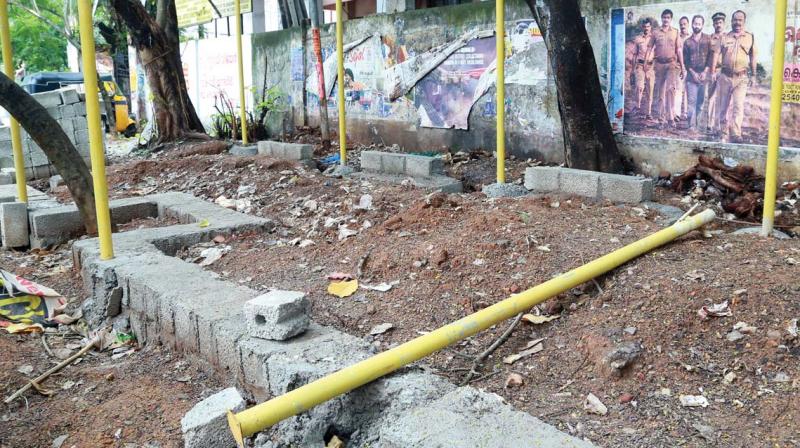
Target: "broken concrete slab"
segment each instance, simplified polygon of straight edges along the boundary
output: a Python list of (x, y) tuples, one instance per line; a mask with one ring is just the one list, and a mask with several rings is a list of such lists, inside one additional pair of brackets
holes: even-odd
[(231, 387), (223, 390), (203, 400), (193, 407), (181, 420), (181, 427), (185, 448), (235, 448), (236, 443), (230, 431), (227, 420), (227, 411), (239, 412), (244, 409), (246, 403), (236, 388)]
[(536, 193), (560, 193), (569, 194), (601, 200), (605, 199), (613, 202), (636, 203), (648, 201), (652, 198), (654, 186), (652, 179), (635, 176), (627, 176), (561, 167), (548, 167), (541, 166), (526, 168), (524, 187)]
[(562, 448), (566, 447), (589, 448), (595, 446), (590, 443), (568, 435), (526, 413), (518, 411), (504, 402), (498, 395), (479, 391), (471, 387), (461, 387), (429, 405), (414, 409), (396, 419), (388, 421), (380, 429), (381, 446), (388, 448), (421, 448), (426, 447), (471, 448), (477, 446), (490, 448), (521, 447)]
[(305, 331), (310, 323), (310, 302), (304, 293), (295, 291), (286, 291), (274, 290), (248, 301), (244, 306), (244, 311), (250, 336), (265, 339), (283, 341), (298, 335)]
[[(741, 228), (731, 233), (734, 235), (761, 235), (762, 227), (748, 227), (746, 228)], [(773, 229), (772, 236), (777, 239), (792, 239), (787, 234), (777, 229)]]
[(28, 211), (27, 204), (23, 202), (6, 202), (0, 204), (0, 236), (3, 248), (11, 248), (24, 247), (29, 245), (28, 222)]

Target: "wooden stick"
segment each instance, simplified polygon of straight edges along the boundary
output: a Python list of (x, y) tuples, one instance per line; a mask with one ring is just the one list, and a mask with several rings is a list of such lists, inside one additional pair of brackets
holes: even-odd
[(95, 338), (89, 342), (89, 343), (76, 353), (50, 369), (38, 377), (28, 382), (28, 383), (13, 394), (5, 399), (3, 403), (8, 404), (17, 398), (36, 384), (38, 385), (52, 374), (57, 372), (74, 361), (78, 358), (86, 354), (96, 343), (100, 341), (100, 338)]
[(520, 322), (524, 313), (519, 313), (501, 336), (476, 358), (468, 374), (461, 384), (463, 386), (471, 383), (474, 377), (478, 375), (478, 368), (482, 365), (483, 361), (507, 340), (508, 340), (514, 330)]

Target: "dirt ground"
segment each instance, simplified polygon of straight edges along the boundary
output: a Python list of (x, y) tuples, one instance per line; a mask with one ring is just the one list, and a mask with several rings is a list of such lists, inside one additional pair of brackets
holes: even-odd
[[(800, 318), (799, 240), (768, 240), (728, 233), (739, 226), (717, 221), (704, 232), (695, 232), (532, 310), (532, 314), (556, 317), (545, 324), (520, 323), (509, 338), (479, 368), (472, 385), (501, 395), (510, 403), (569, 433), (608, 447), (672, 447), (676, 446), (777, 447), (800, 446), (800, 340), (796, 335), (796, 319)], [(231, 252), (208, 267), (222, 276), (257, 289), (279, 288), (308, 292), (316, 321), (368, 339), (381, 349), (389, 348), (524, 290), (663, 228), (664, 219), (644, 206), (618, 205), (564, 197), (536, 197), (489, 200), (478, 192), (434, 196), (406, 186), (325, 177), (315, 169), (256, 156), (196, 155), (182, 158), (163, 155), (109, 167), (111, 196), (120, 197), (181, 190), (280, 223), (272, 234), (237, 234), (218, 244), (231, 245)], [(47, 385), (55, 387), (66, 378), (85, 382), (48, 399), (29, 392), (30, 412), (19, 402), (2, 412), (0, 446), (45, 446), (62, 433), (75, 434), (63, 446), (127, 446), (123, 443), (172, 445), (179, 443), (179, 419), (197, 400), (219, 385), (206, 373), (184, 367), (192, 373), (175, 372), (179, 359), (159, 349), (147, 349), (112, 363), (107, 355), (91, 356)], [(427, 359), (424, 364), (457, 383), (462, 383), (475, 358), (510, 325), (506, 322)], [(41, 369), (48, 364), (38, 337), (0, 335), (5, 355), (0, 362), (5, 395), (22, 384), (16, 367), (27, 362)], [(349, 273), (364, 286), (390, 283), (388, 292), (362, 288), (346, 299), (327, 294), (328, 273)], [(458, 160), (449, 170), (468, 179), (472, 191), (494, 171), (490, 158)], [(36, 280), (80, 298), (76, 276), (60, 275)], [(727, 301), (731, 315), (703, 320), (697, 310)], [(636, 348), (624, 367), (615, 369), (609, 353), (622, 347)], [(542, 349), (510, 364), (503, 361), (539, 338)], [(591, 393), (608, 408), (604, 415), (590, 413), (583, 404)], [(705, 407), (682, 406), (681, 396), (702, 396), (708, 401)], [(659, 191), (658, 201), (687, 208), (674, 193)], [(519, 179), (528, 162), (510, 161), (511, 179)], [(50, 272), (31, 258), (26, 276)], [(369, 335), (374, 326), (388, 322), (394, 326), (384, 334)], [(12, 269), (19, 258), (34, 256), (18, 254), (3, 260), (3, 268)], [(121, 440), (113, 439), (118, 428), (123, 428)], [(178, 382), (183, 375), (192, 375), (190, 382)], [(183, 256), (193, 259), (191, 248)], [(104, 378), (114, 371), (113, 382)]]

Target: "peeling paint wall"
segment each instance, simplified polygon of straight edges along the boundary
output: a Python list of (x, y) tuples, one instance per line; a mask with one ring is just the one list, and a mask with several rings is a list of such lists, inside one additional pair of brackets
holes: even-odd
[[(349, 70), (345, 92), (349, 140), (353, 142), (399, 144), (405, 151), (428, 151), (446, 147), (465, 150), (495, 148), (495, 88), (475, 89), (480, 94), (469, 111), (465, 130), (426, 127), (424, 97), (447, 88), (451, 76), (475, 76), (493, 80), (493, 67), (485, 63), (475, 64), (475, 71), (462, 67), (437, 74), (433, 83), (426, 83), (424, 77), (413, 88), (393, 100), (391, 74), (398, 65), (454, 42), (471, 32), (490, 31), (494, 29), (494, 2), (484, 2), (373, 16), (347, 21), (344, 28), (344, 44), (363, 41), (345, 53), (346, 66)], [(551, 78), (544, 43), (538, 40), (513, 53), (506, 59), (506, 147), (513, 155), (563, 162), (563, 143), (554, 82)], [(291, 125), (318, 125), (318, 109), (316, 81), (310, 32), (299, 29), (253, 35), (253, 82), (258, 90), (266, 76), (267, 86), (278, 84), (286, 96)], [(714, 144), (674, 139), (658, 139), (619, 135), (620, 148), (646, 174), (657, 174), (660, 170), (678, 171), (691, 164), (698, 152), (715, 153), (763, 167), (764, 146), (748, 145)], [(598, 64), (602, 86), (607, 87), (609, 74), (610, 10), (614, 8), (669, 2), (629, 0), (583, 0), (583, 10)], [(514, 0), (506, 4), (506, 26), (511, 41), (519, 24), (531, 19), (527, 4)], [(782, 150), (782, 178), (800, 177), (799, 152), (793, 149)], [(333, 57), (335, 48), (335, 24), (328, 24), (321, 29), (323, 57)], [(325, 82), (330, 93), (328, 114), (333, 122), (337, 119), (336, 86)], [(442, 127), (453, 126), (448, 121)]]

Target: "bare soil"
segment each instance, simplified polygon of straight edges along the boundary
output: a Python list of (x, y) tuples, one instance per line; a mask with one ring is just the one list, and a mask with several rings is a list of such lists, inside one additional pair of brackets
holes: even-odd
[[(559, 317), (546, 324), (520, 323), (508, 341), (488, 358), (472, 385), (499, 394), (515, 406), (569, 433), (608, 447), (731, 446), (800, 446), (800, 362), (800, 340), (789, 332), (792, 319), (800, 318), (798, 267), (800, 248), (799, 240), (771, 240), (729, 234), (739, 226), (721, 221), (633, 261), (608, 274), (557, 297), (531, 312)], [(233, 250), (208, 268), (225, 277), (257, 289), (277, 288), (306, 291), (312, 300), (314, 320), (369, 339), (380, 349), (390, 348), (542, 282), (661, 229), (665, 221), (649, 208), (554, 196), (488, 200), (480, 193), (433, 195), (408, 187), (325, 177), (315, 170), (258, 156), (197, 155), (178, 158), (162, 153), (157, 159), (130, 161), (109, 168), (111, 196), (118, 197), (182, 190), (211, 201), (225, 195), (246, 212), (278, 221), (278, 229), (272, 233), (230, 234), (224, 243)], [(110, 391), (101, 401), (124, 394), (139, 407), (156, 406), (145, 421), (119, 415), (125, 401), (109, 408), (87, 407), (78, 411), (73, 401), (69, 421), (87, 433), (103, 427), (102, 435), (158, 422), (171, 430), (142, 430), (136, 444), (154, 440), (166, 447), (175, 442), (179, 418), (213, 382), (210, 378), (176, 384), (172, 357), (160, 368), (163, 351), (145, 352), (113, 364), (119, 376), (111, 383), (100, 381), (109, 367), (90, 357), (77, 367), (98, 363), (92, 371), (82, 372), (84, 382)], [(474, 357), (486, 349), (509, 325), (506, 321), (424, 361), (433, 370), (460, 384)], [(18, 423), (0, 437), (13, 437), (6, 444), (37, 434), (44, 442), (66, 427), (42, 424), (66, 412), (40, 406), (38, 424)], [(328, 273), (351, 273), (362, 284), (394, 283), (387, 293), (362, 288), (350, 297), (339, 298), (326, 293)], [(608, 351), (627, 342), (641, 343), (642, 353), (616, 377), (603, 361)], [(2, 375), (15, 375), (16, 366), (40, 354), (35, 339), (10, 362), (3, 358)], [(728, 300), (733, 315), (701, 320), (698, 309)], [(501, 360), (542, 337), (543, 350), (508, 365)], [(588, 414), (583, 402), (591, 392), (609, 409), (606, 415)], [(472, 177), (491, 179), (492, 163), (480, 158), (465, 165), (476, 164)], [(708, 407), (683, 407), (680, 395), (704, 396)], [(751, 326), (733, 343), (727, 337), (739, 321)], [(18, 348), (29, 337), (1, 336), (0, 342)], [(683, 206), (674, 194), (661, 190), (658, 201)], [(370, 336), (370, 328), (388, 322), (394, 327), (382, 335)], [(526, 163), (511, 161), (512, 180), (519, 177)], [(139, 383), (154, 391), (152, 399), (135, 395)], [(505, 386), (511, 373), (522, 375), (522, 385)], [(86, 386), (76, 387), (56, 397), (81, 393)], [(186, 402), (166, 397), (186, 393)], [(356, 233), (340, 239), (345, 228)], [(56, 400), (34, 397), (32, 403)]]

